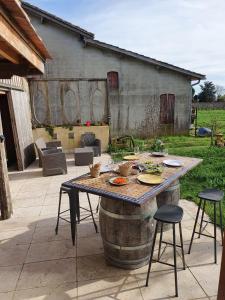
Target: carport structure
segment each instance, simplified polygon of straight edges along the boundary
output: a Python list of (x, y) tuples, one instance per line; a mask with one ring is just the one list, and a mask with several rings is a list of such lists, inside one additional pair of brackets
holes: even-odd
[[(30, 75), (39, 75), (44, 73), (44, 64), (47, 58), (51, 58), (45, 46), (33, 27), (28, 17), (22, 8), (19, 0), (0, 0), (0, 87), (0, 95), (7, 95), (7, 91), (11, 91), (12, 87), (20, 89), (19, 82), (24, 79), (20, 78)], [(2, 138), (0, 140), (0, 199), (1, 219), (6, 219), (10, 217), (12, 213), (12, 207), (8, 181), (8, 172), (7, 168), (4, 137), (3, 135), (2, 122), (6, 100), (4, 103), (4, 97), (1, 98), (2, 103), (1, 107), (2, 117), (0, 113), (0, 134)], [(10, 122), (12, 123), (13, 135), (16, 137), (17, 125), (11, 116)], [(20, 114), (19, 109), (14, 109), (14, 117)], [(17, 145), (16, 143), (17, 152), (19, 145), (19, 140)], [(19, 169), (23, 169), (22, 165)]]

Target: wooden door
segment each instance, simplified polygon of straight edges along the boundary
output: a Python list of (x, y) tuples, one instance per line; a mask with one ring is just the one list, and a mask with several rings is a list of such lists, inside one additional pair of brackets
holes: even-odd
[(0, 110), (2, 121), (3, 133), (5, 137), (5, 146), (7, 159), (7, 163), (8, 167), (10, 167), (14, 165), (15, 165), (17, 169), (17, 159), (16, 150), (13, 133), (12, 124), (11, 120), (9, 107), (8, 98), (6, 94), (0, 94)]
[(160, 97), (160, 123), (163, 124), (174, 124), (174, 119), (175, 101), (175, 95), (173, 94), (162, 94)]
[[(10, 192), (9, 185), (8, 172), (7, 168), (6, 157), (4, 141), (0, 143), (0, 204), (1, 218), (2, 220), (10, 218), (10, 217), (12, 213), (12, 205)], [(0, 135), (4, 134), (3, 133), (2, 127), (1, 114), (0, 115)]]

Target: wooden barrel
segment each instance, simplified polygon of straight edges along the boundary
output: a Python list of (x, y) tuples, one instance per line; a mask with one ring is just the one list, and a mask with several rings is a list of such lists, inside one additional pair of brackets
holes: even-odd
[(123, 201), (119, 201), (102, 197), (100, 207), (100, 212), (99, 214), (101, 234), (103, 241), (105, 257), (109, 264), (126, 269), (136, 269), (148, 263), (155, 227), (155, 221), (153, 217), (157, 209), (156, 198), (152, 198), (143, 205), (139, 207), (132, 204), (127, 203)]
[[(156, 198), (157, 202), (157, 206), (158, 208), (162, 206), (162, 205), (169, 204), (177, 205), (179, 204), (180, 196), (180, 185), (179, 180), (176, 180), (164, 191), (157, 196)], [(172, 226), (168, 224), (164, 224), (163, 227), (164, 230), (163, 231), (169, 230), (171, 227)], [(160, 232), (160, 228), (159, 226), (159, 230)]]

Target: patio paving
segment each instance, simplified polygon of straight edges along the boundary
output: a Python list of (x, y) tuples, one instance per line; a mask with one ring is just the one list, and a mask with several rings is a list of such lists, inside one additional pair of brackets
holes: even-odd
[[(170, 299), (174, 294), (174, 274), (170, 267), (158, 264), (153, 264), (152, 272), (150, 276), (149, 287), (144, 287), (146, 276), (147, 266), (132, 271), (120, 269), (107, 265), (104, 260), (102, 243), (100, 235), (95, 233), (93, 225), (90, 220), (85, 221), (78, 225), (76, 247), (72, 246), (69, 223), (61, 221), (57, 237), (54, 231), (55, 227), (58, 202), (58, 193), (61, 183), (69, 179), (80, 175), (88, 171), (88, 167), (75, 167), (72, 157), (68, 156), (68, 174), (49, 177), (42, 177), (41, 169), (38, 168), (36, 162), (23, 172), (13, 172), (9, 174), (10, 179), (11, 191), (14, 204), (14, 214), (11, 219), (0, 222), (0, 300), (10, 300), (33, 299), (37, 300), (98, 299), (140, 299), (144, 300), (157, 299)], [(216, 299), (218, 285), (222, 247), (219, 239), (218, 246), (218, 265), (213, 264), (213, 240), (204, 237), (194, 240), (191, 255), (185, 254), (187, 269), (178, 271), (179, 299), (194, 299), (199, 300)], [(185, 200), (181, 200), (180, 205), (184, 208), (183, 231), (186, 254), (187, 252), (196, 213), (196, 205)], [(172, 262), (173, 255), (171, 247), (167, 247), (163, 256), (166, 262)], [(95, 162), (100, 161), (104, 164), (108, 162), (110, 158), (107, 154), (103, 154), (101, 158), (95, 158)], [(98, 204), (98, 197), (91, 195), (93, 209)], [(87, 206), (87, 201), (84, 193), (81, 197), (82, 206)], [(66, 196), (63, 200), (63, 207), (68, 209), (68, 200)], [(169, 240), (172, 236), (172, 232), (168, 231), (165, 235)], [(208, 233), (212, 233), (212, 225), (208, 224), (207, 229)], [(180, 255), (177, 262), (181, 265)], [(218, 229), (218, 236), (220, 239), (220, 233)], [(98, 215), (94, 214), (97, 221)]]

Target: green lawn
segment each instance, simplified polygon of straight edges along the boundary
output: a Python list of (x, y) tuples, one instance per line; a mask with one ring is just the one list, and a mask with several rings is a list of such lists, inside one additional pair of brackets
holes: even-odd
[(225, 111), (223, 110), (199, 110), (198, 113), (198, 125), (201, 126), (205, 126), (210, 127), (211, 124), (216, 121), (217, 123), (218, 130), (225, 134)]
[[(169, 153), (178, 155), (194, 157), (203, 158), (203, 163), (194, 169), (184, 176), (181, 180), (181, 197), (193, 201), (197, 201), (197, 194), (203, 189), (209, 187), (216, 187), (225, 190), (225, 148), (209, 147), (209, 138), (207, 146), (206, 141), (207, 140), (196, 138), (196, 145), (193, 145), (192, 138), (187, 136), (182, 142), (178, 137), (173, 137), (168, 144)], [(206, 206), (206, 211), (213, 220), (213, 211), (211, 205)], [(223, 219), (225, 225), (225, 200), (224, 202), (223, 210), (224, 214)], [(188, 140), (191, 140), (190, 145), (188, 145)], [(217, 217), (217, 222), (219, 220)]]
[[(198, 201), (197, 196), (198, 192), (207, 187), (216, 187), (225, 190), (225, 148), (210, 147), (210, 138), (202, 138), (191, 136), (183, 136), (175, 137), (171, 136), (161, 138), (165, 144), (169, 151), (169, 154), (173, 154), (185, 156), (201, 158), (203, 159), (203, 163), (191, 171), (181, 179), (181, 197), (196, 202)], [(198, 112), (199, 116), (198, 120), (198, 124), (204, 126), (208, 125), (214, 119), (218, 120), (219, 128), (225, 134), (225, 111), (221, 110), (203, 110)], [(136, 143), (140, 145), (140, 148), (148, 151), (151, 141), (144, 140), (146, 141), (135, 139)], [(213, 210), (211, 206), (207, 204), (206, 209), (207, 214), (213, 219)], [(113, 156), (117, 161), (121, 159), (125, 152), (123, 152)], [(223, 206), (223, 221), (225, 225), (225, 200)], [(219, 219), (217, 216), (217, 224)]]

